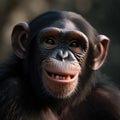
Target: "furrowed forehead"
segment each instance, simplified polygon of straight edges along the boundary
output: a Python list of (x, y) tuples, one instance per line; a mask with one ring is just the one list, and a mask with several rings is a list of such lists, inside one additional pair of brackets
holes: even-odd
[(41, 15), (39, 16), (31, 22), (30, 22), (29, 26), (30, 24), (30, 36), (31, 34), (30, 38), (32, 38), (41, 30), (47, 27), (56, 27), (66, 29), (73, 30), (73, 29), (81, 31), (88, 37), (91, 37), (89, 36), (95, 33), (95, 32), (93, 27), (80, 15), (72, 12), (60, 11), (54, 11), (56, 12), (52, 11), (54, 12), (49, 12)]
[(30, 29), (30, 34), (32, 39), (34, 35), (42, 29), (49, 26), (54, 23), (54, 22), (59, 20), (62, 19), (63, 19), (62, 13), (60, 12), (55, 12), (57, 11), (53, 12), (48, 12), (41, 15), (36, 18), (29, 23)]
[(75, 20), (79, 19), (80, 22), (80, 15), (77, 14), (72, 12), (60, 11), (56, 11), (54, 12), (48, 12), (41, 15), (36, 18), (29, 23), (31, 24), (29, 24), (31, 29), (40, 29), (44, 27), (48, 26), (56, 22), (56, 21), (60, 21), (66, 19), (70, 21), (72, 21), (72, 19), (77, 19)]

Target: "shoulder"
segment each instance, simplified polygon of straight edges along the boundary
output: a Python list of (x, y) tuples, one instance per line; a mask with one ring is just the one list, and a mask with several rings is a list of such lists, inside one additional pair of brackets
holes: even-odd
[(89, 97), (88, 100), (88, 105), (89, 103), (94, 112), (92, 113), (96, 113), (97, 116), (101, 117), (112, 120), (119, 120), (120, 118), (120, 91), (118, 89), (110, 87), (108, 87), (102, 86), (104, 87), (99, 87), (95, 88), (95, 89)]
[(68, 113), (72, 114), (71, 115), (71, 119), (72, 117), (73, 116), (79, 116), (80, 119), (85, 120), (120, 120), (120, 91), (116, 89), (110, 88), (112, 87), (101, 87), (103, 86), (99, 87), (101, 86), (94, 88), (91, 93), (84, 101), (79, 104), (76, 105), (72, 107), (72, 109), (69, 108)]

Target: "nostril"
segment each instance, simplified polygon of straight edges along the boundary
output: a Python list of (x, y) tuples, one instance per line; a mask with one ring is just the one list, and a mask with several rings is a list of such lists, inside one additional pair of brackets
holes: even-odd
[(76, 60), (75, 56), (74, 55), (71, 51), (67, 50), (56, 50), (54, 55), (57, 60), (63, 61), (67, 60), (65, 61), (72, 61)]
[(61, 49), (58, 53), (58, 55), (62, 60), (68, 57), (68, 52), (66, 51), (63, 52)]

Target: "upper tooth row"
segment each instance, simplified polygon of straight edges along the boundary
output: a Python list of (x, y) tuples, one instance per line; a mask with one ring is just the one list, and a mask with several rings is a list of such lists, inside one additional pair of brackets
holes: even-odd
[(71, 79), (70, 75), (67, 76), (63, 76), (52, 74), (52, 78), (57, 79), (59, 79), (66, 80), (64, 79), (69, 80)]

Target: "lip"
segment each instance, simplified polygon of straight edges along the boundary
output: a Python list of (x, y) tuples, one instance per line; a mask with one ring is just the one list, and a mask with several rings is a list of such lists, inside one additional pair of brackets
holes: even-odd
[[(46, 79), (57, 83), (64, 83), (62, 84), (66, 83), (70, 83), (73, 82), (78, 78), (78, 74), (77, 73), (75, 74), (76, 73), (73, 74), (61, 72), (57, 73), (59, 72), (52, 72), (47, 70), (43, 70), (43, 73)], [(62, 77), (61, 79), (59, 78)], [(53, 78), (53, 76), (54, 76), (54, 77)]]

